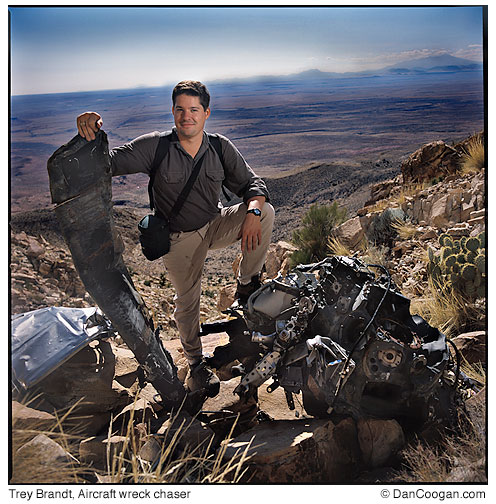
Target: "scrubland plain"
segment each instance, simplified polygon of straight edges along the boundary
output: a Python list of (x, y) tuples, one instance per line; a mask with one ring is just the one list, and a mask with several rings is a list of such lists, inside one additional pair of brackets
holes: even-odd
[[(212, 95), (212, 114), (207, 123), (208, 131), (224, 134), (232, 140), (256, 172), (267, 178), (289, 176), (315, 166), (328, 165), (332, 175), (332, 166), (336, 167), (336, 176), (351, 179), (358, 176), (361, 187), (369, 178), (377, 179), (378, 171), (384, 170), (384, 178), (390, 176), (391, 167), (426, 142), (437, 140), (457, 141), (484, 127), (484, 108), (481, 72), (450, 73), (444, 72), (440, 74), (372, 76), (332, 78), (317, 74), (302, 78), (263, 79), (230, 83), (207, 83)], [(102, 116), (111, 147), (123, 144), (141, 134), (156, 130), (166, 130), (172, 127), (170, 87), (83, 93), (15, 96), (11, 97), (11, 165), (10, 170), (11, 212), (50, 207), (46, 162), (50, 154), (76, 134), (75, 117), (85, 110), (97, 110)], [(115, 179), (114, 198), (120, 203), (143, 207), (147, 205), (146, 176), (137, 175)]]

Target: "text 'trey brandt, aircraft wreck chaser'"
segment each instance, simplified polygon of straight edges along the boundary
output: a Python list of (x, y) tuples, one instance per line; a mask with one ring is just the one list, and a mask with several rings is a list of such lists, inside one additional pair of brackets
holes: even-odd
[[(203, 325), (201, 334), (226, 331), (231, 339), (229, 343), (216, 349), (208, 363), (215, 368), (238, 361), (236, 368), (242, 376), (235, 392), (241, 397), (252, 396), (270, 377), (269, 392), (280, 386), (284, 388), (289, 409), (294, 409), (294, 394), (301, 392), (305, 410), (316, 417), (334, 413), (354, 416), (402, 417), (424, 421), (430, 418), (447, 419), (452, 415), (457, 388), (463, 375), (452, 360), (445, 336), (420, 317), (410, 315), (410, 301), (397, 291), (387, 270), (380, 266), (368, 266), (353, 257), (334, 256), (316, 264), (300, 266), (284, 277), (279, 277), (266, 283), (250, 297), (246, 306), (230, 310), (228, 319)], [(157, 332), (122, 260), (122, 246), (111, 216), (111, 175), (107, 139), (104, 132), (100, 130), (95, 141), (89, 142), (78, 136), (56, 151), (48, 162), (51, 192), (58, 220), (73, 257), (75, 266), (87, 290), (135, 355), (147, 378), (159, 392), (165, 407), (178, 406), (186, 395), (170, 356), (162, 346)], [(383, 271), (378, 279), (371, 268)]]

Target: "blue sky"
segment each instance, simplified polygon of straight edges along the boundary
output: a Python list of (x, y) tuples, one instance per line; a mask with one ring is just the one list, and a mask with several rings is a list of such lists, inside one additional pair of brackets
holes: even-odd
[(11, 39), (11, 84), (12, 94), (84, 91), (170, 84), (186, 78), (205, 80), (268, 74), (287, 74), (315, 68), (325, 71), (343, 72), (379, 68), (405, 60), (444, 53), (482, 62), (482, 7), (450, 7), (397, 7), (393, 8), (327, 7), (298, 8), (284, 7), (261, 8), (251, 7), (174, 7), (127, 8), (123, 7), (93, 8), (84, 7), (28, 8), (10, 7)]

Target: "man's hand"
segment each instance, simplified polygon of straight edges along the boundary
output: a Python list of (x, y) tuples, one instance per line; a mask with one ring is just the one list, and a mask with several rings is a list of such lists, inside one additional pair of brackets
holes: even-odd
[(95, 139), (95, 135), (101, 127), (103, 123), (101, 116), (95, 112), (88, 111), (82, 114), (77, 117), (77, 123), (78, 133), (89, 142)]
[[(261, 241), (261, 218), (252, 213), (247, 213), (241, 227), (239, 238), (241, 238), (241, 248), (242, 252), (255, 250)], [(265, 201), (265, 197), (260, 196), (249, 199), (247, 203), (249, 209), (257, 208), (261, 210)]]
[(247, 213), (244, 221), (241, 228), (241, 248), (243, 252), (246, 250), (249, 252), (256, 249), (259, 244), (261, 240), (261, 228), (260, 217), (257, 216), (251, 213)]

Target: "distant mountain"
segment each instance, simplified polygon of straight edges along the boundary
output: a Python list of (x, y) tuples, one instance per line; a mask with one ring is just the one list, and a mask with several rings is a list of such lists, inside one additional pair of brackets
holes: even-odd
[(409, 60), (385, 67), (381, 70), (389, 73), (398, 74), (445, 72), (461, 72), (481, 70), (482, 64), (471, 60), (455, 57), (448, 54), (433, 56), (419, 59)]
[(409, 60), (373, 70), (354, 72), (327, 72), (316, 69), (310, 69), (297, 73), (282, 75), (265, 75), (241, 78), (222, 79), (214, 83), (238, 82), (247, 83), (279, 82), (298, 81), (321, 81), (329, 79), (344, 78), (377, 77), (391, 75), (410, 75), (445, 72), (462, 72), (481, 71), (483, 67), (482, 63), (462, 58), (455, 57), (446, 53), (441, 55)]

